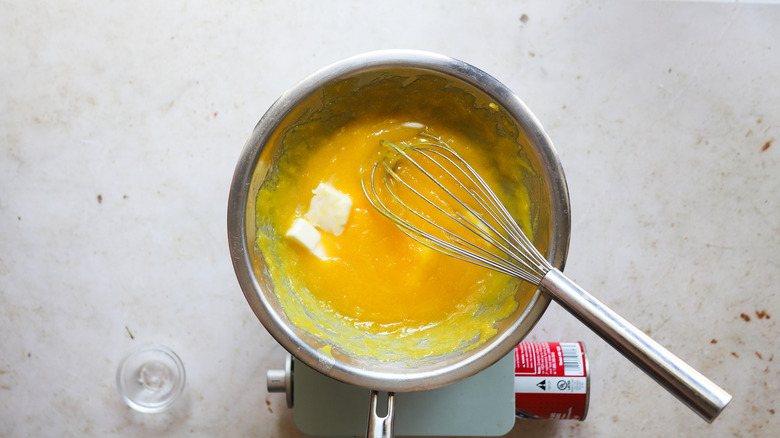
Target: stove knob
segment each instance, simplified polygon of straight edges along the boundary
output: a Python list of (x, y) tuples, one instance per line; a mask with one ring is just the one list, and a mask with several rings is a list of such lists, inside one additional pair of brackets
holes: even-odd
[(268, 369), (267, 372), (267, 389), (269, 393), (279, 393), (286, 392), (287, 386), (286, 382), (288, 377), (284, 369)]
[(291, 354), (287, 354), (285, 365), (285, 369), (269, 369), (266, 374), (267, 380), (267, 391), (270, 393), (285, 393), (288, 408), (293, 408), (293, 394), (292, 387), (293, 381), (292, 358)]

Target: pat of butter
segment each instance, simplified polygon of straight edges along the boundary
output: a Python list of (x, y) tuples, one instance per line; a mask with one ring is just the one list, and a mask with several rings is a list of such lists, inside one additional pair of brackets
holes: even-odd
[(329, 232), (337, 236), (342, 233), (348, 220), (352, 204), (349, 195), (343, 193), (326, 183), (320, 183), (313, 191), (314, 195), (311, 200), (309, 209), (305, 216), (308, 221), (315, 226), (323, 231)]
[(321, 243), (321, 233), (308, 220), (301, 218), (297, 218), (284, 236), (297, 242), (309, 250), (313, 254), (322, 260), (326, 260), (327, 256)]

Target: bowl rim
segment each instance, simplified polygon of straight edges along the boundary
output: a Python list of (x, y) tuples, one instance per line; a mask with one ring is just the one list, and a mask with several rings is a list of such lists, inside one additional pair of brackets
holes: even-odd
[(427, 71), (459, 80), (480, 90), (502, 107), (521, 125), (534, 149), (549, 185), (552, 214), (551, 245), (554, 249), (550, 262), (563, 271), (568, 251), (571, 222), (568, 189), (561, 164), (553, 144), (540, 123), (518, 96), (496, 79), (470, 64), (444, 55), (416, 50), (383, 50), (360, 54), (336, 62), (314, 72), (283, 93), (271, 106), (258, 122), (240, 154), (231, 185), (228, 203), (228, 236), (232, 262), (240, 286), (251, 308), (274, 339), (299, 360), (328, 376), (344, 382), (376, 390), (396, 392), (430, 389), (459, 381), (488, 367), (512, 351), (538, 321), (550, 302), (549, 296), (537, 290), (521, 316), (503, 333), (488, 340), (492, 347), (475, 349), (464, 358), (449, 365), (421, 371), (413, 369), (393, 372), (345, 364), (301, 341), (293, 330), (273, 308), (262, 292), (262, 286), (254, 274), (249, 248), (255, 242), (248, 242), (246, 236), (246, 213), (252, 177), (266, 143), (274, 133), (278, 123), (294, 110), (297, 104), (329, 82), (376, 70), (407, 69)]

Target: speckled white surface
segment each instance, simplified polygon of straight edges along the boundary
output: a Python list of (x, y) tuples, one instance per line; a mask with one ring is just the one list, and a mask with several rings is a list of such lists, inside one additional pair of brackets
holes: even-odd
[[(734, 395), (734, 401), (714, 424), (708, 426), (554, 304), (529, 337), (538, 340), (583, 340), (589, 348), (593, 376), (590, 414), (586, 422), (519, 422), (509, 436), (542, 437), (776, 436), (778, 425), (778, 338), (780, 263), (780, 6), (738, 3), (445, 1), (344, 2), (242, 1), (220, 2), (0, 2), (0, 11), (0, 218), (0, 436), (181, 436), (282, 437), (298, 435), (282, 396), (265, 392), (265, 369), (283, 365), (283, 351), (266, 333), (244, 300), (233, 274), (226, 239), (226, 200), (236, 158), (255, 123), (279, 94), (312, 71), (349, 55), (382, 48), (416, 48), (454, 56), (487, 71), (515, 91), (537, 115), (555, 143), (568, 176), (573, 214), (571, 249), (566, 273)], [(126, 352), (145, 342), (165, 342), (181, 355), (189, 377), (184, 399), (169, 413), (151, 416), (133, 412), (120, 401), (114, 386), (115, 367)]]

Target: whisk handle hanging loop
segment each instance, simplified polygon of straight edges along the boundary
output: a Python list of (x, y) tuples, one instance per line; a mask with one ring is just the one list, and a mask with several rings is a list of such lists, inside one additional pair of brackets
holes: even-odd
[(603, 304), (564, 275), (560, 270), (553, 268), (542, 279), (539, 286), (547, 290), (556, 301), (618, 351), (705, 420), (711, 423), (731, 400), (731, 396), (725, 391)]

